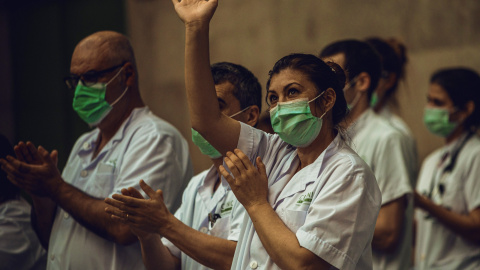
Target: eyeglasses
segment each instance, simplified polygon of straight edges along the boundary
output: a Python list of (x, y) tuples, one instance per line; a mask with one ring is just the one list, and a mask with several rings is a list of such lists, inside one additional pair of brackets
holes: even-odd
[(99, 79), (103, 77), (108, 73), (113, 71), (125, 65), (126, 61), (125, 61), (120, 64), (103, 70), (98, 71), (92, 70), (80, 75), (72, 74), (71, 74), (63, 79), (69, 89), (74, 91), (79, 81), (81, 81), (83, 85), (87, 86), (91, 86), (98, 82)]

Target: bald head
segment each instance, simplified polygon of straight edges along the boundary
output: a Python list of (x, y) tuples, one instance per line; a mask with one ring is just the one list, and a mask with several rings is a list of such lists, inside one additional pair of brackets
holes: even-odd
[(100, 31), (88, 36), (79, 42), (74, 51), (72, 56), (71, 73), (76, 74), (82, 74), (90, 70), (100, 70), (108, 68), (115, 65), (117, 65), (129, 61), (137, 72), (135, 59), (132, 47), (127, 37), (122, 34), (112, 31)]

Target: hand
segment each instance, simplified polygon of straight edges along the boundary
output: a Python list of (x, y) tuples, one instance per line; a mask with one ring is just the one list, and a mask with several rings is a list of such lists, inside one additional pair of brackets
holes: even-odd
[[(141, 187), (150, 198), (147, 200), (139, 197), (140, 193), (136, 190), (132, 188), (128, 188), (129, 195), (114, 194), (112, 198), (106, 198), (105, 202), (114, 207), (112, 208), (107, 207), (105, 211), (110, 214), (112, 218), (125, 223), (129, 225), (133, 232), (140, 237), (145, 237), (151, 233), (158, 233), (162, 235), (163, 231), (168, 227), (169, 219), (174, 217), (169, 211), (166, 206), (163, 199), (163, 194), (161, 190), (155, 191), (142, 180), (140, 182)], [(140, 235), (137, 234), (139, 231)]]
[(176, 11), (181, 20), (185, 23), (186, 26), (192, 23), (205, 23), (208, 25), (218, 5), (217, 0), (172, 0)]
[(414, 191), (414, 203), (415, 207), (418, 207), (422, 209), (425, 209), (425, 206), (430, 203), (431, 203), (431, 200), (427, 197), (420, 194), (416, 191)]
[(248, 211), (250, 207), (267, 203), (268, 205), (268, 181), (265, 166), (259, 157), (257, 157), (256, 162), (258, 169), (257, 169), (243, 152), (235, 148), (234, 153), (228, 151), (224, 160), (230, 171), (233, 175), (233, 178), (224, 167), (223, 165), (219, 167), (220, 173), (224, 176), (238, 200), (245, 208)]
[(30, 194), (42, 197), (45, 196), (50, 196), (55, 193), (56, 188), (63, 182), (61, 175), (56, 165), (58, 158), (58, 153), (55, 149), (51, 154), (40, 145), (37, 150), (32, 143), (28, 142), (25, 144), (21, 141), (14, 149), (18, 159), (16, 159), (8, 155), (6, 159), (0, 159), (1, 169), (7, 173), (7, 178), (15, 185), (23, 189)]

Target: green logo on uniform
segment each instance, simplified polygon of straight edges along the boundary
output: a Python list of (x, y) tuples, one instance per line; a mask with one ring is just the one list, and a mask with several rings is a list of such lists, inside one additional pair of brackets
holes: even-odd
[(233, 207), (233, 200), (231, 201), (225, 202), (221, 207), (221, 213), (222, 215), (227, 212), (231, 211)]
[(312, 201), (313, 196), (313, 192), (308, 192), (307, 194), (301, 195), (299, 199), (298, 199), (296, 203), (297, 203), (297, 205), (303, 204), (308, 205), (310, 205)]

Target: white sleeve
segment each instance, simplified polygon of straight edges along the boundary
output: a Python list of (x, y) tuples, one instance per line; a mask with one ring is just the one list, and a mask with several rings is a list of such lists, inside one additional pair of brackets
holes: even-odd
[(406, 194), (412, 193), (412, 189), (410, 180), (410, 176), (406, 164), (405, 155), (402, 151), (401, 138), (401, 133), (394, 133), (380, 141), (376, 147), (378, 148), (376, 152), (377, 154), (373, 169), (380, 189), (382, 193), (382, 205), (397, 199)]
[[(464, 186), (465, 198), (467, 205), (468, 210), (471, 211), (476, 209), (480, 207), (480, 183), (479, 179), (480, 175), (480, 153), (477, 152), (471, 159), (469, 166), (465, 171), (465, 176), (466, 180)], [(460, 166), (463, 164), (459, 164), (456, 166)]]
[(107, 195), (109, 198), (113, 194), (120, 192), (122, 188), (127, 188), (132, 186), (140, 191), (145, 196), (139, 185), (139, 181), (142, 179), (155, 190), (160, 189), (164, 191), (164, 200), (167, 207), (170, 211), (177, 209), (172, 209), (179, 198), (186, 184), (183, 179), (185, 174), (188, 169), (183, 167), (178, 153), (183, 150), (181, 145), (175, 145), (175, 139), (169, 134), (160, 134), (153, 132), (140, 136), (133, 136), (124, 156), (112, 194)]

